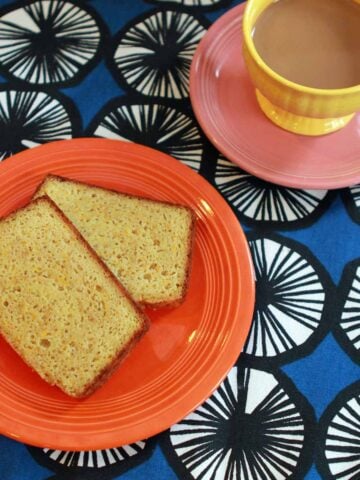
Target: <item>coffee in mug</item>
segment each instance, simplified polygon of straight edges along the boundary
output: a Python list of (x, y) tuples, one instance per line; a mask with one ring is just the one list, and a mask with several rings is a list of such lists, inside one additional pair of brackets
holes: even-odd
[(323, 89), (335, 89), (351, 87), (360, 84), (360, 4), (350, 0), (277, 0), (268, 6), (260, 15), (256, 22), (252, 32), (253, 39), (256, 50), (265, 63), (274, 71), (286, 79), (305, 86)]

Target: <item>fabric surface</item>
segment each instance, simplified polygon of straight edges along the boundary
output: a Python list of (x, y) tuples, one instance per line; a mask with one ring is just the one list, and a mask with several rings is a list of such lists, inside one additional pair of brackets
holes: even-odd
[[(332, 192), (281, 188), (256, 179), (228, 161), (214, 149), (201, 131), (191, 110), (188, 86), (189, 66), (197, 45), (211, 23), (238, 2), (225, 0), (97, 0), (89, 1), (47, 0), (12, 2), (0, 0), (0, 159), (9, 163), (14, 153), (50, 141), (82, 136), (106, 137), (142, 143), (170, 154), (204, 176), (227, 200), (247, 233), (256, 272), (257, 299), (253, 325), (242, 355), (218, 390), (199, 408), (178, 424), (153, 438), (105, 451), (73, 453), (30, 447), (0, 436), (0, 479), (5, 480), (87, 479), (190, 479), (209, 480), (360, 479), (360, 253), (359, 234), (360, 212), (360, 186)], [(149, 60), (148, 49), (154, 53)]]

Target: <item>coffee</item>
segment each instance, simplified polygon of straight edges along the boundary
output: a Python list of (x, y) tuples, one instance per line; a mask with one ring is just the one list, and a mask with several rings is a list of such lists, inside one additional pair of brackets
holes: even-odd
[(299, 84), (316, 88), (330, 89), (351, 87), (360, 84), (360, 5), (351, 0), (277, 0), (264, 10), (256, 22), (253, 31), (253, 39), (257, 52), (270, 68), (285, 78)]

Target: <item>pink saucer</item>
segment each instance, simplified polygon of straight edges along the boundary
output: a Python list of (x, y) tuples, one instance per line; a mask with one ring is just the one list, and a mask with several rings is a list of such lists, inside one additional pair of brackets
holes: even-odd
[(242, 57), (242, 44), (241, 23), (245, 4), (241, 4), (228, 12), (215, 22), (201, 41), (192, 61), (190, 80), (190, 93), (192, 105), (196, 116), (202, 128), (214, 146), (229, 159), (250, 173), (273, 183), (296, 188), (331, 189), (349, 186), (360, 182), (360, 113), (344, 129), (328, 135), (319, 137), (306, 137), (287, 132), (272, 124), (262, 113), (256, 102), (255, 94)]

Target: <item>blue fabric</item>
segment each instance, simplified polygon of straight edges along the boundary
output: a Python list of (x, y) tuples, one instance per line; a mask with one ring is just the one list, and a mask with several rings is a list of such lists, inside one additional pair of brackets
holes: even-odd
[[(274, 475), (276, 480), (284, 478), (313, 480), (321, 478), (343, 478), (332, 473), (324, 446), (333, 417), (353, 399), (360, 405), (359, 388), (359, 371), (360, 355), (341, 329), (340, 319), (352, 280), (356, 277), (356, 263), (349, 266), (352, 261), (360, 260), (360, 210), (355, 201), (357, 191), (349, 189), (328, 193), (317, 204), (318, 217), (310, 221), (306, 216), (293, 222), (284, 220), (274, 228), (272, 222), (250, 218), (220, 188), (220, 164), (217, 151), (204, 139), (204, 152), (200, 172), (220, 190), (236, 213), (248, 236), (254, 254), (262, 241), (267, 249), (272, 241), (300, 254), (314, 269), (327, 295), (327, 310), (312, 337), (283, 356), (274, 359), (258, 358), (250, 351), (240, 358), (233, 370), (233, 378), (239, 392), (245, 389), (242, 384), (246, 372), (257, 369), (262, 372), (264, 378), (272, 378), (277, 386), (273, 388), (284, 400), (287, 394), (292, 407), (302, 418), (306, 445), (302, 447), (304, 454), (287, 473)], [(128, 88), (109, 64), (108, 51), (116, 42), (118, 32), (126, 30), (128, 22), (139, 21), (155, 9), (172, 9), (192, 15), (203, 25), (208, 25), (228, 10), (241, 2), (220, 0), (212, 9), (188, 8), (172, 2), (133, 0), (94, 0), (87, 2), (74, 2), (82, 8), (92, 7), (103, 22), (104, 51), (94, 66), (73, 84), (68, 78), (58, 85), (38, 87), (50, 93), (59, 92), (72, 101), (76, 108), (69, 115), (75, 118), (78, 110), (82, 124), (73, 129), (73, 136), (88, 136), (93, 134), (92, 126), (100, 112), (108, 102), (123, 96), (130, 102), (135, 94), (133, 89)], [(135, 462), (127, 465), (126, 460), (110, 467), (84, 469), (52, 459), (41, 449), (28, 447), (4, 436), (0, 436), (0, 479), (5, 480), (41, 480), (50, 478), (143, 480), (147, 479), (168, 480), (198, 478), (196, 472), (179, 450), (174, 449), (172, 431), (167, 431), (152, 439)], [(240, 449), (246, 449), (248, 431), (237, 433), (223, 425), (212, 439), (212, 446), (234, 442), (240, 459)], [(0, 89), (33, 88), (29, 82), (18, 82), (3, 64), (0, 79)], [(240, 476), (219, 469), (214, 480), (253, 479), (251, 472)], [(352, 418), (353, 435), (360, 440), (360, 410), (353, 414), (347, 409), (344, 415)], [(178, 100), (179, 110), (187, 110), (195, 125), (188, 99), (165, 98), (160, 101), (174, 105)], [(243, 414), (255, 430), (251, 430), (256, 437), (256, 422), (261, 425), (261, 415), (253, 416), (240, 412), (234, 407), (239, 414), (234, 422)], [(31, 3), (26, 1), (19, 3), (0, 0), (0, 7), (9, 10)], [(269, 192), (274, 187), (254, 180), (256, 187)], [(224, 164), (235, 175), (244, 174), (236, 167)], [(230, 387), (225, 385), (219, 392), (224, 399)], [(137, 92), (136, 97), (138, 102), (150, 100)], [(356, 467), (351, 478), (359, 480), (360, 474)], [(265, 480), (274, 478), (263, 472)], [(3, 141), (0, 128), (0, 150)], [(241, 188), (239, 183), (237, 187), (240, 196)], [(10, 153), (6, 161), (11, 161)]]

